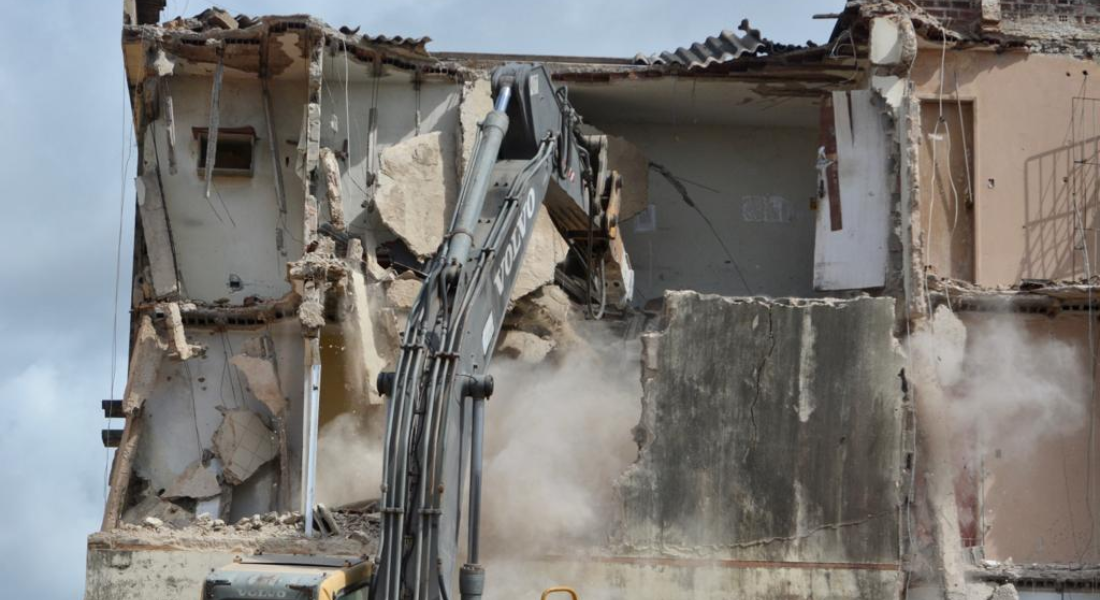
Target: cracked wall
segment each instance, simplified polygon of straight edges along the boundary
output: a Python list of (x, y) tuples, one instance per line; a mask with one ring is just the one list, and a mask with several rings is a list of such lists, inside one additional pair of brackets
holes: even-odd
[[(907, 402), (903, 384), (903, 356), (893, 336), (893, 301), (867, 298), (847, 301), (750, 300), (672, 291), (666, 295), (662, 330), (643, 336), (643, 416), (634, 434), (639, 443), (639, 459), (617, 482), (623, 514), (611, 547), (622, 556), (723, 560), (734, 570), (762, 562), (780, 568), (787, 565), (786, 583), (770, 582), (751, 592), (750, 597), (782, 597), (783, 584), (795, 589), (812, 586), (814, 563), (845, 574), (830, 593), (838, 597), (889, 597), (899, 580), (899, 531), (904, 484), (903, 417)], [(744, 585), (741, 571), (731, 571), (729, 585)]]

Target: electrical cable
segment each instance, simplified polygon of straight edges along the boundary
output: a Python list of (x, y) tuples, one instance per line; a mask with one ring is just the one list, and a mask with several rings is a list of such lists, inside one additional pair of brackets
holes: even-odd
[(733, 266), (738, 277), (749, 295), (753, 294), (751, 287), (748, 283), (738, 263), (711, 221), (693, 201), (688, 193), (681, 180), (664, 166), (650, 161), (649, 167), (667, 180), (690, 208), (697, 212), (706, 224), (710, 231), (725, 253), (728, 260)]
[[(131, 141), (132, 122), (127, 109), (128, 89), (122, 107), (122, 137), (120, 151), (120, 177), (119, 220), (117, 233), (113, 306), (112, 317), (110, 370), (110, 394), (108, 398), (112, 400), (116, 399), (117, 358), (118, 350), (118, 319), (121, 276), (121, 257), (126, 199), (126, 181), (133, 152), (133, 145)], [(104, 501), (107, 497), (109, 488), (110, 456), (110, 448), (105, 446), (104, 486), (103, 491)], [(105, 412), (106, 430), (111, 430), (112, 420), (109, 412)]]

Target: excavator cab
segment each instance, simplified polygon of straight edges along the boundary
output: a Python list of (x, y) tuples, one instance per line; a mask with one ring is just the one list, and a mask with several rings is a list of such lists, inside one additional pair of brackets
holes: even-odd
[(372, 564), (363, 557), (352, 558), (296, 555), (257, 555), (239, 558), (229, 565), (212, 571), (203, 584), (202, 600), (366, 600), (372, 573)]

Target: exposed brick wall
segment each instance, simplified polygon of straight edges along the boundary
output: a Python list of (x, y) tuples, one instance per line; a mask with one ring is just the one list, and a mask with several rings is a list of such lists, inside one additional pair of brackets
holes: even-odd
[(1004, 19), (1018, 19), (1032, 17), (1045, 17), (1062, 22), (1073, 23), (1080, 25), (1094, 25), (1100, 23), (1100, 3), (1095, 0), (1002, 0), (1001, 6)]
[(926, 10), (931, 15), (942, 21), (948, 26), (974, 22), (981, 19), (981, 5), (980, 0), (916, 0), (916, 3)]
[[(1100, 25), (1100, 0), (1000, 0), (1002, 20), (1016, 20), (1037, 17), (1075, 25)], [(981, 19), (981, 0), (916, 0), (927, 12), (941, 20), (952, 25), (957, 25), (975, 22)]]

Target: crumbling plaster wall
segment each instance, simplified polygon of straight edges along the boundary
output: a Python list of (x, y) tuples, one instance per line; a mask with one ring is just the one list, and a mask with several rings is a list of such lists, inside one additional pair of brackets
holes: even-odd
[[(1073, 97), (1090, 94), (1086, 74), (1095, 63), (1070, 57), (974, 49), (960, 51), (929, 48), (920, 51), (911, 73), (917, 99), (934, 100), (940, 97), (973, 102), (974, 142), (972, 149), (974, 168), (974, 270), (979, 286), (1011, 285), (1023, 278), (1071, 278), (1083, 276), (1083, 265), (1073, 234), (1075, 192), (1081, 204), (1095, 204), (1095, 166), (1074, 164), (1074, 160), (1092, 156), (1097, 128), (1077, 121), (1078, 146), (1074, 148)], [(928, 215), (920, 215), (920, 222), (912, 224), (917, 235), (926, 234)], [(941, 94), (941, 59), (943, 64), (943, 89)], [(1091, 210), (1087, 227), (1094, 227)]]
[[(295, 168), (305, 106), (305, 84), (292, 69), (269, 83), (287, 214), (281, 217), (259, 79), (227, 69), (221, 86), (218, 112), (220, 129), (251, 127), (256, 132), (252, 177), (214, 176), (211, 198), (205, 198), (198, 140), (191, 131), (210, 125), (212, 77), (188, 75), (164, 78), (158, 119), (148, 126), (144, 140), (145, 173), (158, 173), (172, 238), (168, 250), (174, 254), (182, 298), (208, 305), (239, 305), (283, 298), (291, 290), (287, 263), (302, 256), (303, 187)], [(286, 466), (277, 457), (232, 490), (231, 509), (220, 516), (233, 518), (285, 507), (297, 498), (302, 446), (302, 383), (304, 358), (299, 320), (288, 317), (263, 327), (229, 328), (189, 325), (182, 329), (188, 342), (204, 349), (182, 362), (176, 354), (165, 360), (141, 418), (146, 424), (134, 459), (134, 474), (145, 482), (143, 494), (133, 499), (142, 504), (129, 518), (142, 518), (138, 513), (172, 508), (155, 500), (197, 460), (208, 460), (224, 410), (244, 409), (259, 416), (269, 430), (278, 431), (275, 415), (259, 399), (242, 371), (231, 361), (247, 341), (263, 335), (274, 358), (278, 392), (287, 406), (284, 414)], [(373, 138), (376, 153), (419, 134), (438, 132), (442, 164), (453, 165), (458, 154), (460, 82), (434, 75), (415, 85), (410, 74), (387, 67), (378, 81), (367, 75), (372, 66), (326, 55), (321, 101), (322, 115), (320, 146), (335, 151), (343, 211), (352, 235), (361, 238), (370, 257), (376, 245), (395, 236), (373, 213), (370, 196), (368, 147)], [(336, 313), (376, 332), (384, 289), (344, 283)], [(382, 357), (367, 365), (371, 373), (345, 371), (328, 353), (333, 374), (362, 379), (328, 387), (325, 414), (366, 402)], [(345, 361), (353, 342), (336, 338), (336, 360)], [(377, 109), (377, 130), (372, 137), (368, 109)], [(360, 353), (384, 351), (384, 343), (368, 349), (356, 347)], [(280, 467), (289, 480), (278, 489)], [(170, 128), (175, 134), (174, 152), (169, 149)], [(218, 509), (218, 504), (202, 503), (199, 509)], [(241, 285), (236, 291), (230, 287), (231, 278)], [(325, 208), (320, 220), (332, 217)]]
[[(168, 490), (190, 465), (203, 458), (203, 451), (214, 449), (213, 438), (223, 420), (223, 411), (243, 409), (256, 413), (269, 429), (275, 430), (272, 412), (256, 397), (247, 380), (229, 360), (240, 353), (248, 341), (267, 334), (272, 341), (279, 386), (288, 401), (287, 422), (301, 423), (303, 361), (298, 322), (285, 319), (263, 330), (239, 331), (218, 331), (212, 328), (189, 328), (190, 338), (207, 346), (206, 353), (186, 361), (166, 360), (161, 366), (153, 392), (146, 400), (143, 414), (145, 429), (134, 460), (134, 473), (148, 482), (147, 493), (155, 496), (160, 490)], [(234, 487), (228, 518), (234, 519), (276, 509), (276, 458), (240, 485)], [(296, 488), (301, 442), (301, 427), (289, 425), (287, 433), (292, 487)]]
[[(840, 301), (735, 299), (691, 292), (669, 292), (665, 297), (664, 329), (643, 338), (643, 416), (634, 434), (640, 445), (639, 459), (618, 481), (623, 513), (612, 547), (623, 556), (726, 560), (734, 568), (759, 560), (772, 568), (791, 568), (782, 580), (760, 581), (761, 588), (750, 597), (782, 597), (780, 589), (814, 588), (812, 564), (828, 563), (849, 578), (852, 588), (831, 591), (831, 598), (884, 598), (895, 594), (900, 558), (899, 530), (904, 489), (903, 418), (906, 407), (902, 354), (894, 338), (894, 302), (889, 298)], [(749, 572), (729, 571), (731, 581), (754, 576)]]
[(198, 598), (202, 595), (202, 583), (211, 571), (231, 563), (236, 555), (229, 551), (164, 551), (135, 549), (115, 550), (90, 548), (88, 554), (87, 575), (85, 600), (137, 600), (147, 598), (173, 599)]
[[(272, 80), (271, 93), (288, 213), (285, 223), (280, 223), (271, 158), (266, 134), (260, 80), (225, 76), (220, 101), (220, 128), (252, 127), (259, 137), (253, 150), (253, 177), (214, 177), (211, 199), (204, 199), (204, 181), (198, 172), (199, 145), (191, 131), (209, 126), (211, 78), (186, 76), (169, 79), (174, 105), (178, 168), (174, 176), (167, 168), (167, 131), (162, 117), (149, 131), (156, 131), (163, 185), (184, 294), (190, 300), (211, 302), (225, 297), (236, 305), (246, 297), (277, 298), (290, 290), (285, 263), (300, 256), (303, 189), (295, 172), (296, 148), (303, 116), (304, 84), (299, 80)], [(367, 110), (372, 105), (373, 79), (355, 78), (346, 85), (352, 123), (349, 135), (342, 59), (329, 59), (322, 91), (322, 146), (341, 151), (347, 138), (351, 160), (339, 162), (344, 215), (352, 233), (364, 237), (364, 247), (373, 250), (373, 244), (393, 238), (364, 207), (370, 187), (367, 182), (369, 135)], [(432, 81), (421, 83), (419, 95), (405, 75), (381, 82), (377, 94), (377, 151), (417, 135), (417, 102), (421, 112), (420, 133), (439, 131), (448, 142), (457, 138), (459, 83)], [(288, 256), (281, 256), (276, 246), (276, 230), (282, 228)], [(230, 274), (239, 277), (243, 286), (238, 291), (229, 289)], [(351, 66), (361, 73), (366, 67), (354, 61)]]

